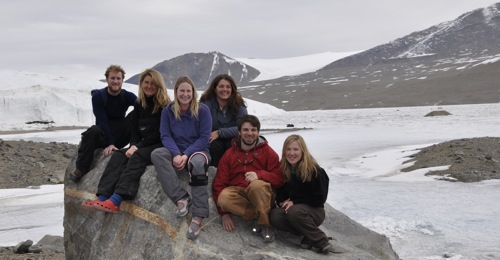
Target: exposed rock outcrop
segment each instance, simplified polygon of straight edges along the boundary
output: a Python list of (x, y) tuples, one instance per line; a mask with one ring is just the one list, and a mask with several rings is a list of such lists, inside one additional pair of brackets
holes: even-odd
[[(220, 74), (227, 74), (232, 76), (238, 86), (244, 83), (247, 83), (256, 78), (260, 73), (258, 70), (246, 64), (229, 57), (219, 52), (214, 51), (207, 53), (189, 53), (158, 63), (152, 67), (160, 72), (165, 80), (167, 88), (173, 89), (176, 81), (179, 76), (189, 76), (193, 81), (197, 90), (206, 90), (213, 78)], [(125, 82), (138, 85), (140, 78), (140, 74), (136, 74)]]
[(405, 161), (404, 164), (409, 163), (413, 163), (400, 171), (404, 172), (408, 172), (420, 169), (441, 166), (450, 166), (446, 169), (429, 171), (426, 175), (434, 175), (441, 176), (440, 180), (465, 182), (465, 183), (496, 179), (500, 179), (500, 137), (478, 137), (476, 138), (465, 138), (452, 140), (429, 146), (421, 149), (415, 154), (411, 155), (409, 160)]
[(452, 114), (445, 110), (434, 110), (436, 111), (432, 111), (425, 115), (425, 117), (442, 116), (447, 116)]
[[(185, 235), (191, 215), (181, 219), (176, 218), (173, 204), (163, 192), (156, 178), (156, 174), (153, 166), (148, 167), (141, 180), (139, 193), (135, 200), (122, 203), (120, 214), (97, 212), (85, 212), (80, 207), (82, 200), (94, 198), (98, 183), (109, 157), (97, 156), (96, 166), (77, 185), (66, 178), (65, 187), (64, 245), (67, 259), (238, 259), (325, 259), (333, 257), (320, 254), (311, 250), (305, 250), (298, 247), (301, 238), (284, 232), (277, 232), (275, 242), (268, 244), (263, 243), (260, 237), (252, 236), (250, 232), (250, 222), (235, 217), (236, 231), (232, 233), (224, 232), (212, 198), (210, 198), (210, 217), (204, 220), (204, 227), (197, 241), (188, 240)], [(334, 239), (332, 243), (345, 248), (348, 252), (335, 255), (335, 259), (399, 259), (391, 246), (389, 239), (362, 226), (340, 212), (327, 205), (326, 207), (327, 217), (321, 228)], [(74, 169), (74, 160), (68, 167), (66, 175)], [(211, 166), (210, 171), (210, 182), (216, 173)], [(187, 186), (187, 176), (181, 176), (183, 185)]]

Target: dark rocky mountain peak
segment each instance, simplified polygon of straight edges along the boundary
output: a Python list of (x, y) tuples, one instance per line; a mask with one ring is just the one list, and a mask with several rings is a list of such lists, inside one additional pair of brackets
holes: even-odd
[[(207, 53), (189, 53), (158, 63), (151, 68), (158, 70), (164, 78), (168, 88), (173, 89), (175, 82), (179, 76), (187, 76), (191, 78), (195, 84), (195, 86), (199, 91), (207, 88), (213, 78), (220, 74), (227, 74), (233, 77), (237, 84), (246, 83), (256, 78), (260, 73), (258, 70), (248, 65), (233, 59), (219, 52), (214, 51)], [(140, 74), (136, 74), (125, 82), (135, 84), (139, 83)]]

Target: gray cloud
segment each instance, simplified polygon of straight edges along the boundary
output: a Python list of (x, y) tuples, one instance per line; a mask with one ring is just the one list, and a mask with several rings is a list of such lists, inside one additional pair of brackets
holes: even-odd
[(366, 0), (340, 1), (257, 0), (252, 1), (234, 0), (223, 0), (205, 1), (201, 0), (169, 1), (156, 0), (136, 1), (99, 1), (93, 0), (80, 2), (57, 0), (40, 1), (29, 0), (25, 1), (3, 1), (0, 5), (0, 30), (3, 35), (0, 45), (0, 69), (24, 70), (78, 78), (102, 78), (102, 70), (111, 63), (123, 64), (130, 76), (159, 62), (190, 52), (219, 51), (232, 57), (279, 58), (306, 55), (330, 51), (337, 52), (364, 50), (445, 21), (451, 20), (468, 11), (495, 3), (487, 0), (463, 1), (450, 0), (432, 1), (428, 0), (414, 1), (387, 0), (377, 1)]

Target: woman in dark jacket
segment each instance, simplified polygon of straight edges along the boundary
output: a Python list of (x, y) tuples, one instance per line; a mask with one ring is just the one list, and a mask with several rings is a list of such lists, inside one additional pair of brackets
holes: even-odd
[(99, 182), (97, 194), (97, 199), (90, 201), (83, 201), (82, 208), (86, 210), (97, 210), (114, 213), (119, 213), (119, 208), (122, 201), (134, 199), (138, 191), (140, 179), (148, 165), (152, 164), (151, 159), (151, 154), (154, 149), (162, 146), (159, 129), (162, 109), (170, 102), (163, 78), (158, 71), (151, 69), (147, 69), (140, 75), (140, 81), (137, 101), (134, 105), (134, 109), (131, 122), (133, 131), (131, 135), (130, 146), (127, 150), (114, 151)]
[(231, 148), (231, 140), (238, 135), (237, 123), (238, 119), (247, 114), (247, 109), (244, 101), (240, 93), (238, 92), (236, 84), (233, 78), (226, 74), (221, 74), (214, 78), (206, 91), (202, 95), (200, 98), (200, 102), (206, 104), (210, 109), (212, 117), (212, 130), (210, 138), (210, 145), (211, 165), (217, 167), (220, 159), (227, 149)]
[(325, 218), (324, 204), (328, 196), (329, 178), (324, 169), (320, 167), (316, 161), (309, 152), (303, 138), (298, 135), (291, 135), (285, 141), (283, 146), (281, 162), (281, 169), (285, 179), (285, 184), (277, 190), (276, 202), (279, 207), (272, 209), (269, 215), (271, 225), (275, 228), (295, 234), (304, 236), (300, 246), (306, 249), (310, 249), (314, 246), (321, 252), (326, 254), (334, 251), (333, 246), (329, 243), (327, 235), (319, 229)]

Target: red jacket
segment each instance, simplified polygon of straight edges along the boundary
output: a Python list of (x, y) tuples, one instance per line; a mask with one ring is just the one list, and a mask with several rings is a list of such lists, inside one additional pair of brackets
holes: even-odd
[[(257, 172), (258, 179), (270, 183), (273, 188), (278, 188), (282, 186), (284, 182), (284, 178), (280, 170), (280, 166), (279, 157), (275, 151), (269, 146), (267, 141), (264, 137), (260, 136), (256, 146), (248, 151), (244, 151), (240, 147), (241, 142), (239, 137), (235, 137), (232, 141), (232, 146), (228, 149), (220, 160), (218, 165), (217, 172), (213, 181), (212, 192), (213, 198), (216, 204), (219, 196), (223, 189), (230, 186), (237, 186), (246, 188), (249, 184), (245, 179), (245, 173), (252, 171)], [(217, 206), (220, 216), (229, 213), (223, 211)]]

